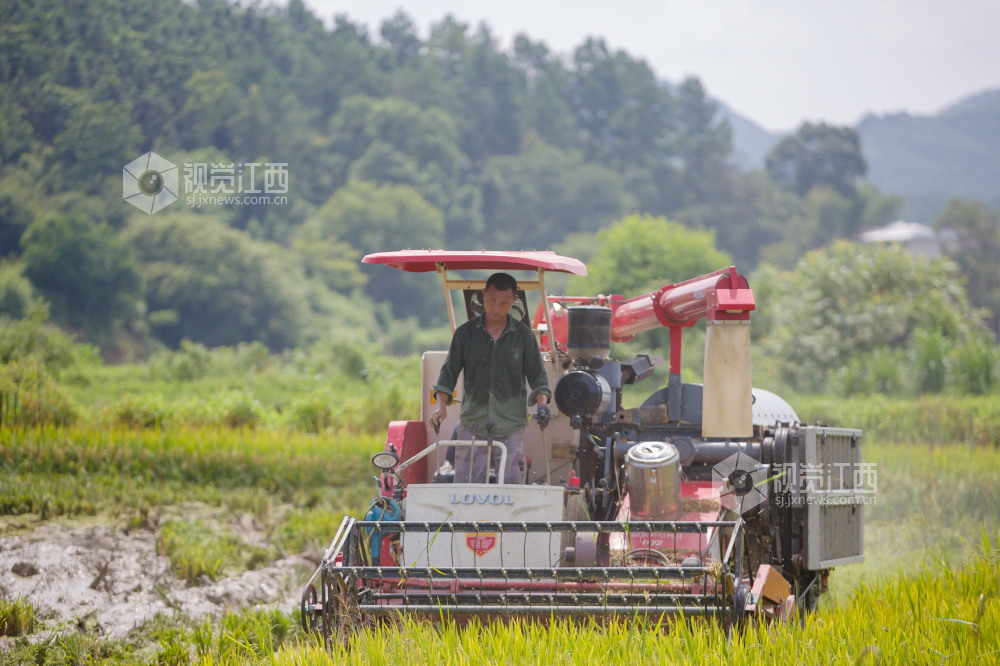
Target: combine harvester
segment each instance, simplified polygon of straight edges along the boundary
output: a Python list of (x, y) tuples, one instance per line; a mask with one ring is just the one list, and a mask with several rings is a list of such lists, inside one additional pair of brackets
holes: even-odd
[[(860, 430), (804, 425), (784, 399), (751, 386), (750, 323), (755, 304), (746, 279), (730, 267), (627, 300), (624, 296), (566, 297), (546, 295), (545, 272), (587, 275), (582, 262), (548, 252), (399, 251), (367, 255), (363, 261), (413, 272), (435, 271), (441, 275), (452, 331), (457, 325), (451, 291), (462, 290), (469, 318), (481, 312), (483, 281), (459, 279), (449, 271), (532, 271), (538, 280), (520, 281), (513, 313), (537, 333), (557, 409), (544, 432), (533, 421), (525, 431), (526, 483), (505, 484), (502, 461), (493, 484), (455, 483), (445, 459), (447, 446), (471, 446), (481, 456), (494, 444), (489, 436), (468, 441), (443, 440), (429, 424), (435, 384), (447, 352), (430, 350), (422, 355), (421, 421), (393, 421), (388, 428), (385, 450), (373, 456), (380, 491), (363, 520), (345, 518), (303, 594), (301, 610), (305, 630), (338, 636), (349, 626), (391, 613), (415, 613), (435, 616), (672, 615), (714, 617), (730, 627), (755, 614), (781, 621), (815, 607), (833, 566), (862, 561), (864, 493)], [(622, 408), (622, 387), (649, 378), (664, 359), (646, 355), (623, 361), (610, 359), (611, 345), (662, 325), (670, 330), (669, 380), (638, 408)], [(703, 385), (681, 383), (681, 332), (703, 318), (707, 320)], [(530, 320), (525, 291), (540, 291), (536, 313)], [(450, 434), (459, 417), (453, 409), (439, 431)]]

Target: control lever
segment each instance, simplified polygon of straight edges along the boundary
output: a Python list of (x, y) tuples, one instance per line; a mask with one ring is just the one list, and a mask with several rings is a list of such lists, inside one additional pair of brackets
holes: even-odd
[(434, 471), (435, 476), (438, 474), (441, 468), (440, 461), (440, 422), (434, 422), (435, 440), (436, 467)]
[(466, 482), (471, 482), (474, 466), (475, 443), (478, 424), (474, 422), (471, 425), (471, 441), (470, 464), (469, 471)]
[[(490, 478), (490, 474), (492, 466), (492, 452), (495, 422), (489, 419), (486, 423), (487, 433), (487, 458), (486, 481), (488, 485)], [(499, 472), (497, 476), (499, 477)]]

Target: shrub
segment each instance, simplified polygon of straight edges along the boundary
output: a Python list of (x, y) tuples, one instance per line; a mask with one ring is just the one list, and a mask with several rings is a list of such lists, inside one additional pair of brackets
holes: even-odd
[(944, 389), (947, 378), (947, 369), (946, 360), (950, 350), (950, 341), (938, 327), (929, 331), (920, 329), (914, 332), (911, 354), (911, 358), (916, 376), (916, 388), (921, 393), (939, 393)]
[(63, 389), (50, 375), (41, 359), (33, 356), (22, 360), (12, 361), (0, 366), (0, 425), (30, 427), (46, 424), (61, 425), (70, 425), (78, 420), (80, 414), (75, 404), (65, 393)]
[(123, 398), (105, 409), (102, 414), (102, 419), (111, 425), (130, 428), (166, 427), (172, 413), (172, 410), (161, 395), (151, 395), (147, 394), (135, 396), (127, 393)]
[(26, 230), (21, 240), (26, 275), (36, 289), (52, 302), (52, 312), (55, 319), (82, 332), (85, 338), (94, 341), (104, 340), (112, 333), (116, 323), (135, 319), (136, 304), (141, 297), (142, 277), (131, 246), (110, 226), (96, 224), (84, 215), (76, 213), (51, 213), (40, 216)]
[(91, 345), (75, 345), (72, 339), (63, 331), (57, 327), (46, 323), (49, 313), (48, 304), (40, 299), (33, 302), (25, 318), (16, 320), (0, 314), (0, 363), (4, 364), (36, 356), (48, 370), (56, 371), (76, 365), (81, 349), (87, 356), (91, 355)]
[(253, 395), (250, 391), (228, 391), (220, 396), (217, 405), (217, 424), (232, 428), (257, 428), (265, 419), (265, 408)]
[(162, 352), (151, 359), (149, 366), (151, 377), (173, 381), (189, 381), (210, 375), (225, 376), (241, 376), (253, 371), (259, 371), (270, 363), (269, 349), (262, 343), (258, 341), (240, 343), (234, 347), (223, 346), (210, 349), (200, 343), (182, 339), (179, 350)]
[(287, 425), (303, 432), (317, 433), (330, 432), (342, 423), (337, 417), (332, 394), (328, 390), (324, 390), (297, 396), (291, 403), (286, 413), (284, 420)]
[(892, 395), (903, 392), (904, 384), (902, 371), (905, 367), (905, 356), (902, 350), (895, 350), (887, 348), (881, 348), (872, 352), (856, 355), (839, 373), (841, 393), (846, 396), (857, 394), (869, 394), (876, 393)]
[(989, 392), (994, 386), (996, 374), (996, 368), (1000, 354), (991, 339), (981, 336), (957, 346), (953, 354), (955, 373), (958, 386), (966, 393), (978, 395)]
[[(755, 350), (778, 360), (781, 380), (797, 391), (823, 392), (830, 377), (857, 356), (884, 348), (905, 349), (915, 344), (918, 373), (927, 392), (943, 386), (941, 362), (945, 338), (959, 342), (973, 338), (985, 313), (970, 306), (957, 266), (945, 260), (916, 257), (900, 247), (837, 241), (830, 247), (805, 253), (791, 273), (764, 271), (754, 275), (750, 285), (759, 286), (762, 296), (780, 296), (771, 302), (759, 301), (757, 306), (771, 323)], [(924, 331), (923, 343), (913, 341), (915, 331)]]
[(23, 264), (7, 261), (3, 261), (0, 265), (0, 311), (14, 318), (22, 318), (28, 312), (32, 302), (32, 289), (30, 283), (23, 275)]
[(891, 442), (911, 442), (924, 441), (937, 444), (962, 443), (1000, 445), (1000, 396), (924, 396), (914, 399), (902, 399), (867, 395), (854, 398), (790, 395), (789, 400), (803, 422), (811, 423), (817, 420), (834, 426), (864, 429), (866, 437)]

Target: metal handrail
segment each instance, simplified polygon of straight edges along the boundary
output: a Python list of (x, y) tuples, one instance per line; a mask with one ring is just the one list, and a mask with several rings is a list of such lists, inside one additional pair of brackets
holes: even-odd
[[(438, 449), (442, 446), (446, 447), (455, 446), (486, 447), (491, 444), (485, 440), (480, 441), (474, 440), (440, 440), (428, 446), (418, 453), (399, 465), (396, 469), (397, 474), (401, 472), (414, 463), (422, 459)], [(507, 453), (507, 447), (501, 442), (493, 441), (492, 446), (500, 447), (501, 451), (501, 458), (497, 478), (497, 484), (489, 484), (492, 485), (505, 485), (505, 476)], [(490, 467), (490, 461), (487, 461), (487, 466)]]

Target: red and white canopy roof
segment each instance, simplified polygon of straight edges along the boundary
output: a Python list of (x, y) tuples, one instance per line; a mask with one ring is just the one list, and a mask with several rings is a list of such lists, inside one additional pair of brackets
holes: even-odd
[(551, 251), (458, 251), (436, 250), (404, 250), (400, 251), (375, 253), (365, 256), (362, 261), (368, 264), (382, 264), (410, 272), (435, 272), (437, 263), (443, 263), (448, 270), (534, 270), (540, 268), (546, 271), (568, 273), (580, 276), (587, 276), (586, 266), (580, 261), (574, 258), (561, 256)]

